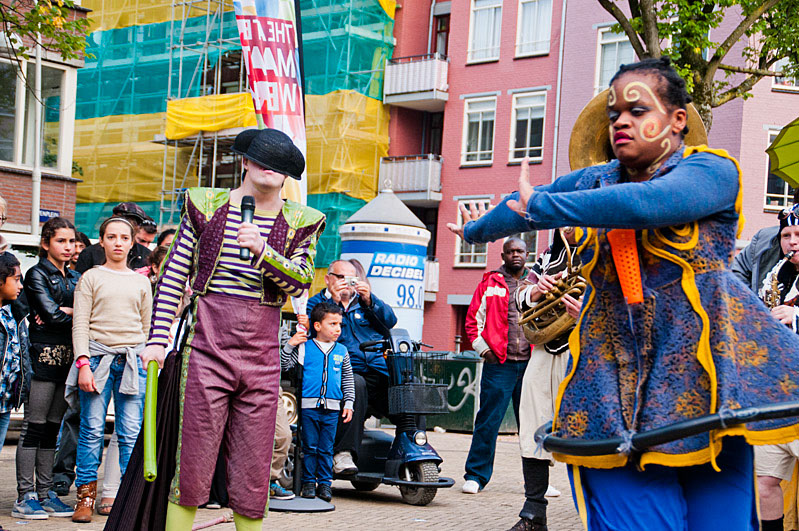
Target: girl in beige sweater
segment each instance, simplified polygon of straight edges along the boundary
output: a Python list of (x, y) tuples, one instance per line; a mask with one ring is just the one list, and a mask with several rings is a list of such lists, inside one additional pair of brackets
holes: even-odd
[(73, 342), (76, 361), (67, 383), (67, 400), (80, 399), (81, 419), (77, 456), (76, 484), (78, 491), (78, 502), (72, 519), (76, 522), (90, 522), (96, 496), (97, 471), (102, 451), (105, 419), (109, 402), (113, 395), (115, 407), (115, 430), (118, 438), (121, 470), (124, 473), (142, 422), (146, 375), (138, 356), (149, 332), (152, 303), (151, 287), (146, 277), (137, 274), (127, 267), (127, 255), (133, 244), (133, 226), (123, 218), (110, 218), (100, 226), (101, 244), (106, 254), (106, 263), (89, 270), (82, 276), (75, 293), (73, 325)]

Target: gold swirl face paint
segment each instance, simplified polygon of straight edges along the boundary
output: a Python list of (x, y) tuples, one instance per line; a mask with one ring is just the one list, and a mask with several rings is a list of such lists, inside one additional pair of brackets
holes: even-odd
[[(630, 176), (636, 176), (644, 173), (649, 176), (655, 173), (674, 145), (669, 135), (672, 130), (668, 112), (651, 84), (651, 75), (630, 72), (619, 79), (610, 89), (608, 96), (608, 110), (611, 121), (609, 128), (609, 134), (619, 158), (631, 161), (631, 165), (635, 165), (637, 160), (646, 159), (653, 161), (644, 168), (639, 167), (635, 168), (627, 167)], [(619, 91), (620, 83), (630, 79)]]
[(641, 81), (634, 81), (627, 84), (624, 88), (622, 92), (625, 101), (630, 102), (637, 102), (641, 97), (641, 93), (638, 89), (645, 91), (653, 101), (659, 111), (665, 115), (667, 113), (661, 102), (659, 97), (654, 92), (650, 86)]

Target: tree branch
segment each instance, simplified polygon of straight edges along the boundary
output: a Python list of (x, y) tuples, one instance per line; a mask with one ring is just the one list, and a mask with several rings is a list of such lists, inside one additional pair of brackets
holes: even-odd
[(660, 51), (660, 44), (658, 35), (657, 16), (655, 6), (653, 0), (640, 0), (640, 5), (641, 17), (643, 25), (643, 37), (649, 56), (655, 58), (659, 58), (661, 54)]
[(713, 108), (718, 107), (738, 97), (740, 97), (749, 92), (757, 82), (758, 82), (764, 77), (760, 75), (752, 75), (748, 77), (738, 85), (720, 94), (714, 98), (711, 105)]
[(737, 26), (716, 50), (713, 56), (708, 62), (708, 67), (704, 77), (705, 82), (711, 83), (723, 59), (732, 47), (757, 20), (761, 16), (777, 4), (781, 0), (766, 0), (743, 20)]
[(630, 8), (630, 12), (632, 17), (634, 18), (639, 17), (641, 16), (640, 5), (639, 0), (628, 0), (628, 4)]
[(616, 19), (626, 34), (637, 56), (642, 59), (648, 56), (644, 48), (641, 43), (638, 35), (632, 27), (630, 22), (622, 11), (614, 4), (612, 0), (598, 0), (599, 4)]
[(760, 69), (755, 69), (740, 67), (729, 65), (719, 64), (718, 68), (726, 71), (745, 74), (756, 75), (763, 77), (766, 76), (780, 76), (783, 74), (780, 72), (776, 72), (768, 70)]

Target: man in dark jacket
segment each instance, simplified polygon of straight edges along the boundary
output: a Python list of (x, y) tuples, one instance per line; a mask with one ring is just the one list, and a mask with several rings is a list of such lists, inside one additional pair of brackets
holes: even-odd
[(760, 229), (753, 237), (748, 245), (734, 257), (732, 268), (733, 273), (750, 288), (753, 292), (758, 293), (762, 286), (762, 282), (768, 273), (782, 257), (780, 242), (780, 225)]
[[(126, 219), (134, 225), (134, 233), (138, 232), (141, 225), (146, 219), (152, 222), (143, 209), (135, 203), (129, 202), (125, 202), (117, 205), (112, 212), (114, 217), (122, 217)], [(75, 269), (78, 273), (82, 274), (96, 265), (101, 265), (105, 263), (105, 253), (98, 242), (85, 248), (79, 257), (76, 264)], [(137, 242), (135, 242), (128, 255), (128, 267), (135, 270), (148, 265), (147, 258), (151, 251), (145, 246)]]
[(323, 301), (338, 305), (343, 309), (342, 331), (338, 341), (347, 348), (351, 362), (355, 384), (355, 402), (352, 422), (344, 423), (340, 420), (337, 428), (333, 470), (335, 474), (355, 474), (358, 470), (352, 457), (356, 459), (363, 434), (363, 425), (369, 408), (384, 416), (388, 414), (388, 370), (381, 352), (361, 352), (359, 344), (366, 341), (382, 339), (396, 323), (397, 319), (391, 307), (372, 293), (369, 283), (358, 279), (354, 265), (346, 260), (338, 260), (331, 263), (325, 278), (326, 288), (309, 300), (306, 311), (309, 315), (315, 305)]

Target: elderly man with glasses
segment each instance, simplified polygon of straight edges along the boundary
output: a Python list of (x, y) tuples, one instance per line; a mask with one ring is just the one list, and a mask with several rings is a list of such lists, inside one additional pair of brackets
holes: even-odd
[(359, 349), (360, 343), (383, 338), (398, 321), (390, 306), (372, 293), (370, 284), (365, 279), (359, 278), (354, 263), (344, 260), (338, 260), (331, 263), (324, 279), (327, 287), (310, 299), (306, 308), (309, 315), (315, 305), (321, 302), (329, 302), (343, 308), (342, 330), (338, 342), (344, 344), (350, 356), (355, 384), (355, 399), (353, 419), (348, 423), (339, 422), (335, 440), (333, 473), (343, 475), (355, 475), (358, 471), (356, 464), (368, 408), (384, 416), (388, 416), (388, 370), (382, 353), (364, 352)]

